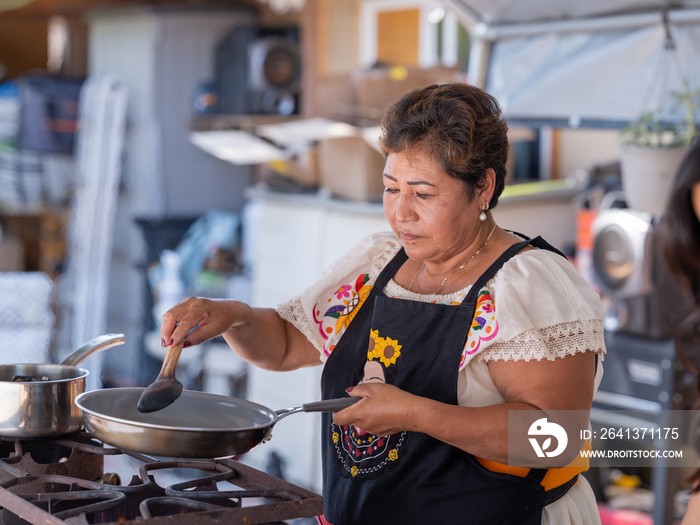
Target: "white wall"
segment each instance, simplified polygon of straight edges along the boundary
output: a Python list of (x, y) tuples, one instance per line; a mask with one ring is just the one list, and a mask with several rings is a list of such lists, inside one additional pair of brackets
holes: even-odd
[(252, 168), (232, 166), (197, 149), (188, 140), (188, 123), (192, 115), (192, 98), (199, 83), (214, 78), (214, 49), (220, 39), (238, 24), (254, 22), (251, 15), (234, 10), (180, 11), (130, 7), (97, 11), (89, 16), (89, 75), (115, 74), (124, 79), (128, 89), (127, 126), (121, 189), (116, 219), (109, 303), (108, 330), (126, 333), (126, 344), (123, 350), (105, 355), (107, 364), (134, 381), (143, 381), (139, 358), (144, 325), (143, 305), (146, 291), (143, 272), (137, 267), (145, 262), (145, 247), (141, 232), (134, 222), (134, 218), (195, 217), (211, 209), (241, 211), (244, 201), (243, 192), (252, 176)]

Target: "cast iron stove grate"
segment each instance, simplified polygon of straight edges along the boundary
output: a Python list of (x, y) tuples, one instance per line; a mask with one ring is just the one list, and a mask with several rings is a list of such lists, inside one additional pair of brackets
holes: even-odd
[[(36, 524), (49, 525), (136, 524), (200, 525), (213, 524), (259, 524), (282, 523), (286, 520), (316, 516), (322, 513), (322, 498), (316, 494), (231, 459), (215, 460), (163, 460), (106, 447), (85, 432), (67, 439), (31, 442), (0, 443), (0, 521), (3, 525)], [(105, 456), (120, 456), (138, 464), (129, 483), (122, 486), (119, 474), (103, 472)], [(157, 473), (168, 471), (178, 475), (162, 476)]]

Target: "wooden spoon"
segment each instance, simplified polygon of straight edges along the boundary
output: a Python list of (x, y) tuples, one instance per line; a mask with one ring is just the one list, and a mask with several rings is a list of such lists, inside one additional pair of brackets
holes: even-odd
[(161, 370), (156, 380), (145, 389), (139, 399), (137, 407), (140, 412), (151, 412), (163, 409), (171, 404), (180, 396), (184, 386), (175, 378), (175, 371), (182, 349), (182, 343), (168, 347), (168, 349)]

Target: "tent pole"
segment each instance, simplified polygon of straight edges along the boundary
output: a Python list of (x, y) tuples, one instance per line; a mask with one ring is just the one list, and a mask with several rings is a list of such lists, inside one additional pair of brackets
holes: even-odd
[(486, 84), (487, 73), (491, 50), (492, 42), (481, 38), (472, 38), (469, 56), (467, 78), (470, 83), (480, 88), (484, 89)]
[[(553, 33), (592, 32), (604, 32), (645, 27), (663, 24), (663, 15), (660, 11), (656, 13), (650, 13), (593, 18), (577, 20), (555, 21), (550, 22), (494, 25), (480, 23), (473, 26), (475, 36), (491, 41), (508, 38), (518, 38)], [(690, 10), (668, 10), (668, 20), (671, 25), (680, 25), (700, 22), (700, 9)]]

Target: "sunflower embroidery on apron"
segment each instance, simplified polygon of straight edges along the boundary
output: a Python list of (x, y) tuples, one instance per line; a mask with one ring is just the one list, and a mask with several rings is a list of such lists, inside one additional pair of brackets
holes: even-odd
[[(406, 443), (406, 432), (388, 436), (375, 436), (353, 425), (333, 425), (331, 437), (337, 454), (337, 460), (342, 466), (343, 474), (358, 482), (378, 476), (384, 469), (398, 466)], [(398, 340), (380, 336), (379, 330), (371, 330), (370, 334), (366, 360), (363, 367), (361, 383), (376, 382), (391, 383), (399, 364), (402, 346)]]

